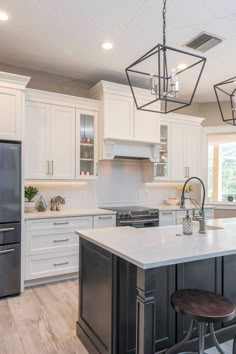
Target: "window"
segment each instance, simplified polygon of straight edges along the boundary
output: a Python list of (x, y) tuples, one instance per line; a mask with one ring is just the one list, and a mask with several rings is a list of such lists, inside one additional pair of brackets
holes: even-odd
[(208, 197), (209, 201), (214, 202), (236, 202), (236, 134), (218, 134), (216, 135), (208, 135)]

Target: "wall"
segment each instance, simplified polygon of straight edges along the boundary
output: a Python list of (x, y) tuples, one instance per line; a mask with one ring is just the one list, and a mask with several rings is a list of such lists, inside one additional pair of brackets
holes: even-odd
[(83, 97), (88, 97), (89, 93), (89, 88), (91, 88), (94, 83), (87, 81), (78, 79), (70, 78), (45, 72), (28, 69), (0, 63), (0, 71), (8, 72), (21, 75), (30, 76), (31, 79), (27, 87), (35, 89), (48, 91), (65, 94)]
[[(142, 178), (142, 163), (136, 160), (116, 160), (112, 161), (103, 161), (99, 163), (99, 176), (97, 181), (89, 182), (70, 183), (56, 182), (27, 182), (27, 185), (33, 185), (39, 187), (39, 197), (41, 194), (50, 208), (50, 198), (60, 195), (66, 199), (66, 204), (62, 207), (66, 209), (87, 208), (94, 207), (134, 205), (154, 206), (163, 205), (164, 201), (167, 197), (179, 197), (180, 193), (177, 188), (181, 183), (174, 184), (168, 183), (143, 183)], [(199, 199), (200, 186), (194, 185), (195, 193), (191, 193), (194, 198)]]

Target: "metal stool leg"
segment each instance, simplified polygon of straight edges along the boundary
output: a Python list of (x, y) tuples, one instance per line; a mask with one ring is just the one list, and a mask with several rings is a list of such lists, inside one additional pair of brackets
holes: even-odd
[(199, 340), (199, 354), (204, 354), (204, 344), (205, 328), (205, 323), (201, 322), (198, 323)]
[(189, 329), (186, 335), (182, 340), (171, 347), (167, 350), (165, 354), (171, 354), (173, 351), (173, 353), (177, 352), (177, 350), (189, 340), (192, 334), (193, 329), (195, 320), (191, 320), (190, 324)]
[(236, 336), (234, 337), (233, 346), (233, 354), (236, 354)]
[[(213, 323), (210, 323), (209, 325), (211, 337), (214, 344), (217, 349), (220, 353), (220, 354), (224, 354), (224, 352), (221, 347), (215, 335), (214, 328), (214, 327)], [(234, 349), (235, 351), (233, 352), (236, 352), (236, 348)]]

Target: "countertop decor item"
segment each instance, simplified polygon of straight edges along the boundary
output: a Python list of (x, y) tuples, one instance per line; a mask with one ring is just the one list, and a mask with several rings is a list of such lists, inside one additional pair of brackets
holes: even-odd
[(214, 85), (214, 89), (221, 116), (223, 121), (227, 123), (232, 125), (236, 125), (236, 76), (231, 78)]
[(50, 202), (51, 202), (51, 209), (49, 210), (54, 211), (60, 211), (61, 209), (60, 210), (60, 205), (65, 205), (65, 198), (64, 198), (60, 196), (55, 196), (57, 197), (52, 198)]
[[(180, 49), (170, 47), (166, 45), (166, 4), (167, 0), (163, 0), (163, 10), (162, 14), (163, 20), (163, 44), (160, 43), (143, 55), (128, 67), (126, 69), (126, 74), (137, 109), (147, 111), (162, 113), (166, 114), (191, 105), (204, 68), (206, 62), (206, 58), (195, 54), (184, 51)], [(149, 88), (150, 92), (150, 98), (144, 101), (139, 97), (140, 90), (135, 87)], [(155, 103), (160, 102), (160, 106)]]
[(47, 205), (42, 195), (41, 195), (39, 199), (36, 204), (36, 207), (35, 207), (38, 212), (45, 212), (47, 209)]
[(177, 205), (179, 202), (179, 198), (173, 197), (170, 197), (166, 198), (166, 204), (171, 205)]
[(25, 200), (25, 212), (28, 213), (33, 212), (35, 208), (35, 201), (33, 200), (34, 198), (38, 193), (38, 189), (37, 187), (29, 186), (25, 186), (25, 194), (24, 192)]

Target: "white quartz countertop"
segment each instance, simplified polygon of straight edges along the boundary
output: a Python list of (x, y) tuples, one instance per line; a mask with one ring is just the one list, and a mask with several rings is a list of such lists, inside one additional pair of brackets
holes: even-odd
[(92, 208), (84, 209), (80, 208), (82, 209), (71, 209), (59, 211), (50, 211), (40, 212), (26, 213), (25, 212), (24, 217), (26, 220), (31, 219), (36, 219), (53, 218), (81, 216), (85, 216), (106, 215), (116, 214), (116, 212), (98, 208)]
[[(189, 210), (196, 209), (193, 205), (189, 207), (184, 208), (186, 209), (180, 208), (180, 205), (170, 205), (164, 204), (162, 205), (151, 205), (150, 207), (150, 205), (147, 207), (156, 208), (154, 209), (159, 209), (159, 211), (167, 211), (165, 210), (174, 211), (183, 211), (187, 209)], [(206, 205), (205, 204), (204, 209), (215, 209), (213, 208), (215, 207)]]
[(215, 219), (210, 222), (215, 229), (207, 231), (205, 235), (198, 233), (198, 225), (194, 227), (193, 235), (189, 236), (175, 236), (182, 233), (182, 225), (151, 228), (145, 229), (138, 229), (130, 227), (123, 227), (102, 229), (86, 230), (81, 230), (77, 231), (78, 235), (91, 242), (132, 263), (141, 268), (146, 269), (198, 260), (227, 255), (236, 254), (236, 228), (234, 232), (222, 229), (216, 229), (220, 224)]

